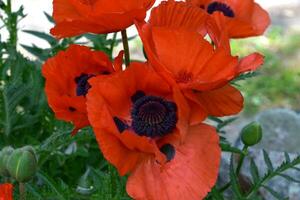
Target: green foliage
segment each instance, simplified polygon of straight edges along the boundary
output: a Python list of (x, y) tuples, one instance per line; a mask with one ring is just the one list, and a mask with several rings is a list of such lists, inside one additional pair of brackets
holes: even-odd
[(300, 77), (299, 58), (300, 41), (299, 32), (284, 31), (279, 27), (274, 27), (274, 25), (266, 35), (260, 37), (233, 41), (232, 44), (233, 53), (244, 56), (252, 52), (261, 52), (265, 57), (265, 63), (258, 72), (243, 75), (233, 81), (234, 84), (240, 86), (240, 88), (243, 92), (245, 99), (245, 114), (252, 115), (263, 109), (275, 107), (289, 107), (299, 111), (300, 92), (299, 94)]

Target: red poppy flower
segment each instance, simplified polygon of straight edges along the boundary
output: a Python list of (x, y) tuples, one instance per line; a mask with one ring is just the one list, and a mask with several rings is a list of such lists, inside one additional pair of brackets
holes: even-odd
[(133, 63), (123, 72), (117, 73), (103, 81), (96, 77), (89, 81), (92, 86), (87, 97), (87, 103), (89, 119), (94, 130), (97, 140), (105, 158), (115, 166), (121, 175), (131, 172), (127, 185), (127, 190), (130, 196), (136, 199), (146, 200), (155, 199), (165, 200), (170, 199), (196, 199), (203, 198), (216, 182), (220, 159), (220, 151), (218, 137), (214, 129), (204, 124), (193, 127), (188, 127), (189, 107), (179, 90), (171, 87), (147, 65), (142, 63)]
[[(190, 3), (205, 10), (208, 13), (219, 23), (223, 24), (222, 29), (220, 30), (227, 32), (230, 38), (241, 38), (253, 36), (262, 35), (270, 23), (270, 18), (267, 12), (256, 3), (252, 0), (243, 0), (239, 1), (235, 0), (186, 0), (186, 2)], [(218, 15), (222, 13), (222, 16)], [(225, 23), (222, 22), (224, 19)]]
[[(168, 1), (153, 9), (150, 18), (149, 23), (136, 23), (141, 37), (143, 41), (144, 47), (152, 67), (171, 84), (178, 85), (188, 99), (191, 107), (192, 105), (192, 116), (191, 123), (193, 124), (202, 120), (209, 114), (218, 114), (215, 116), (221, 116), (234, 114), (240, 111), (243, 106), (243, 99), (239, 91), (229, 85), (230, 81), (242, 73), (255, 70), (263, 63), (263, 58), (260, 54), (254, 53), (240, 60), (236, 57), (231, 56), (229, 50), (222, 47), (216, 48), (203, 38), (198, 29), (187, 29), (189, 23), (192, 23), (188, 13), (193, 13), (189, 10), (197, 8), (182, 2)], [(201, 26), (206, 26), (208, 21), (203, 15), (203, 11), (196, 9), (193, 18), (197, 21), (204, 21)], [(202, 97), (208, 94), (211, 104), (210, 109), (205, 107), (206, 103)], [(211, 98), (213, 94), (214, 98)]]
[(0, 184), (0, 200), (13, 200), (13, 185), (11, 184), (5, 183), (7, 184)]
[(100, 75), (102, 80), (105, 76), (111, 74), (117, 69), (121, 69), (122, 61), (122, 52), (118, 57), (113, 65), (105, 53), (98, 51), (91, 51), (89, 48), (77, 45), (72, 45), (65, 51), (61, 51), (54, 57), (47, 60), (43, 66), (42, 73), (46, 80), (45, 89), (49, 104), (58, 119), (59, 119), (74, 123), (75, 127), (73, 134), (74, 134), (81, 128), (89, 125), (86, 108), (86, 99), (85, 97), (88, 91), (91, 86), (87, 83), (89, 78)]
[(146, 12), (153, 4), (155, 0), (107, 0), (53, 0), (53, 17), (57, 25), (51, 30), (51, 34), (52, 34), (59, 38), (66, 37), (74, 36), (90, 32), (91, 33), (97, 33), (95, 34), (115, 32), (125, 29), (133, 24), (134, 19), (138, 20), (142, 20), (145, 18)]

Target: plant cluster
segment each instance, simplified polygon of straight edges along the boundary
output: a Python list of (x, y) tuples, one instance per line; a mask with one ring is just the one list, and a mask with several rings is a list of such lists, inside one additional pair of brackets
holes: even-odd
[[(232, 55), (230, 39), (262, 35), (270, 23), (268, 13), (252, 0), (238, 1), (189, 0), (177, 2), (172, 0), (164, 1), (153, 9), (154, 0), (103, 0), (54, 0), (53, 18), (46, 14), (48, 20), (56, 23), (50, 35), (32, 30), (24, 31), (47, 41), (51, 47), (47, 49), (22, 45), (25, 49), (37, 57), (38, 61), (32, 62), (22, 56), (17, 50), (17, 23), (25, 16), (21, 7), (16, 13), (11, 10), (11, 0), (0, 3), (4, 14), (1, 18), (9, 34), (9, 39), (1, 44), (0, 64), (1, 74), (1, 141), (0, 166), (2, 182), (19, 185), (19, 189), (13, 194), (21, 199), (134, 199), (153, 200), (176, 199), (180, 200), (205, 199), (233, 199), (244, 200), (261, 199), (259, 192), (260, 188), (266, 188), (276, 199), (285, 199), (280, 194), (265, 184), (275, 176), (280, 176), (291, 181), (300, 182), (283, 173), (290, 169), (299, 170), (300, 156), (292, 160), (286, 152), (286, 161), (276, 169), (265, 150), (264, 157), (268, 172), (262, 176), (253, 159), (250, 164), (252, 179), (244, 188), (241, 169), (250, 147), (258, 143), (263, 136), (261, 126), (254, 122), (245, 127), (241, 132), (241, 138), (244, 146), (241, 150), (229, 144), (223, 136), (225, 127), (236, 118), (223, 119), (219, 118), (239, 113), (243, 107), (243, 96), (235, 86), (237, 82), (253, 76), (255, 70), (263, 64), (264, 60), (262, 54), (254, 53), (241, 58)], [(147, 62), (131, 61), (126, 28), (134, 24), (144, 45)], [(232, 153), (229, 172), (231, 181), (224, 185), (216, 185), (221, 159), (221, 152)], [(0, 188), (0, 195), (10, 195), (12, 188), (11, 184), (2, 184)], [(114, 47), (122, 42), (124, 49), (113, 59)], [(146, 11), (152, 8), (149, 21), (145, 22)], [(120, 30), (123, 40), (117, 40), (117, 34)], [(214, 122), (214, 127), (205, 121), (207, 118)], [(82, 38), (89, 42), (84, 44), (80, 43)], [(227, 191), (231, 191), (232, 195), (228, 198)], [(24, 144), (32, 144), (30, 148)]]

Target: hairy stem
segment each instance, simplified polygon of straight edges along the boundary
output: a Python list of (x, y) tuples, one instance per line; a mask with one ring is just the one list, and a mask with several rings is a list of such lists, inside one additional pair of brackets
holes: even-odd
[(126, 29), (125, 29), (121, 31), (123, 44), (124, 51), (125, 57), (125, 64), (127, 68), (130, 64), (130, 54), (129, 50), (128, 39)]
[(22, 200), (25, 200), (26, 198), (26, 191), (25, 184), (20, 182), (19, 185), (19, 190), (20, 198), (18, 199)]
[(239, 176), (241, 168), (243, 164), (245, 157), (248, 153), (248, 146), (244, 145), (246, 146), (244, 146), (242, 152), (243, 150), (243, 154), (239, 155), (242, 157), (240, 157), (236, 171), (237, 176)]

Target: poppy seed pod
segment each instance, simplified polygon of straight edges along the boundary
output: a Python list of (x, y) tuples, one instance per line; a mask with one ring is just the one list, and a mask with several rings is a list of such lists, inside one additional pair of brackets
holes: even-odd
[(30, 146), (26, 146), (26, 147), (21, 148), (14, 151), (9, 158), (7, 164), (7, 169), (12, 177), (16, 179), (17, 181), (22, 182), (26, 182), (30, 180), (35, 174), (37, 170), (37, 160), (34, 149)]
[(10, 155), (11, 155), (14, 150), (11, 146), (10, 146), (3, 148), (0, 152), (0, 176), (8, 177), (9, 175), (9, 173), (6, 167), (6, 164)]
[(253, 146), (257, 144), (261, 141), (262, 137), (262, 130), (261, 125), (256, 122), (252, 122), (243, 128), (241, 132), (241, 139), (244, 144), (248, 146)]

